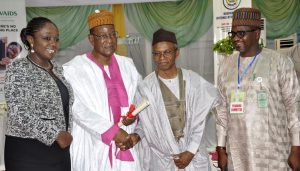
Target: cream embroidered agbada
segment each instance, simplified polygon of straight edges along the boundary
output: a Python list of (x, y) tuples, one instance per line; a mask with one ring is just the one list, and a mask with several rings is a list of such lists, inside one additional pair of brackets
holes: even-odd
[[(240, 92), (245, 92), (244, 110), (244, 114), (230, 114), (229, 108), (232, 92), (237, 90), (237, 81), (238, 71), (237, 67), (238, 55), (234, 55), (226, 58), (221, 62), (218, 79), (218, 87), (222, 96), (222, 105), (218, 106), (217, 125), (218, 136), (226, 136), (226, 142), (228, 157), (228, 170), (233, 171), (245, 171), (274, 170), (283, 171), (289, 168), (287, 161), (290, 149), (291, 140), (289, 133), (293, 133), (299, 138), (300, 125), (299, 120), (299, 105), (300, 89), (294, 69), (291, 61), (288, 57), (282, 56), (276, 52), (268, 49), (263, 48), (258, 55), (256, 60), (241, 81)], [(244, 71), (253, 58), (251, 57), (241, 57), (241, 63), (240, 74)], [(267, 97), (266, 106), (260, 95), (263, 91)]]

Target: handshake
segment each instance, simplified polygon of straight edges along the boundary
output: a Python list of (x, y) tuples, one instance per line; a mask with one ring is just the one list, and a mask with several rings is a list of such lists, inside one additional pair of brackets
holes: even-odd
[[(113, 140), (115, 141), (117, 147), (120, 148), (121, 151), (123, 151), (127, 150), (131, 148), (140, 141), (140, 139), (139, 135), (135, 133), (129, 134), (126, 131), (121, 128), (120, 128)], [(135, 122), (137, 114), (150, 105), (149, 101), (145, 100), (135, 109), (134, 105), (131, 105), (127, 114), (127, 116), (123, 117), (122, 121), (118, 123), (119, 127), (123, 125), (127, 126)]]
[(121, 128), (120, 128), (118, 132), (114, 138), (115, 143), (118, 148), (120, 148), (121, 151), (123, 151), (127, 150), (131, 148), (140, 141), (140, 139), (139, 135), (135, 133), (129, 134)]
[[(137, 133), (129, 134), (124, 130), (121, 127), (115, 136), (114, 139), (114, 140), (117, 147), (120, 148), (121, 151), (123, 151), (127, 150), (131, 148), (136, 144), (139, 142), (140, 138)], [(122, 124), (126, 126), (130, 125), (131, 124), (136, 120), (136, 116), (128, 118), (129, 117), (127, 117), (122, 120)]]

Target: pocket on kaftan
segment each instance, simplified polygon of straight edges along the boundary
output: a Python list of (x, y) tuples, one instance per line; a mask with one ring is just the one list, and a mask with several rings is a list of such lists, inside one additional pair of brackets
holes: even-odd
[(51, 115), (49, 115), (43, 114), (38, 117), (42, 120), (48, 121), (47, 120), (51, 121), (52, 120), (56, 120), (56, 117), (55, 117)]

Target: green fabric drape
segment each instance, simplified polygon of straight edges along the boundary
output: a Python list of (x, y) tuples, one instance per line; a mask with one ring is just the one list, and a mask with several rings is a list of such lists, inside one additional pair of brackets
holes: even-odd
[[(175, 32), (178, 40), (179, 46), (182, 47), (187, 45), (195, 41), (205, 34), (212, 25), (213, 19), (213, 0), (180, 0), (182, 1), (170, 2), (142, 3), (124, 5), (126, 14), (129, 20), (138, 31), (149, 40), (152, 40), (152, 36), (153, 32), (162, 27), (168, 30)], [(37, 8), (30, 7), (26, 8), (27, 16), (27, 21), (36, 16), (44, 16), (52, 20), (58, 26), (60, 33), (60, 47), (63, 49), (77, 43), (85, 38), (88, 34), (87, 19), (88, 15), (96, 9), (110, 9), (111, 5), (99, 5), (97, 6), (79, 6), (65, 7)], [(252, 0), (253, 7), (259, 8), (265, 18), (266, 18), (267, 34), (267, 39), (273, 39), (287, 36), (300, 31), (300, 0)]]
[(182, 47), (197, 40), (201, 36), (206, 33), (209, 28), (211, 27), (213, 20), (212, 0), (182, 0), (184, 1), (172, 2), (143, 3), (135, 4), (129, 4), (125, 5), (125, 11), (128, 18), (131, 23), (135, 26), (138, 31), (144, 35), (147, 39), (152, 40), (152, 36), (154, 32), (160, 28), (163, 28), (175, 32), (177, 37), (179, 47)]
[(88, 34), (87, 17), (97, 9), (108, 9), (111, 7), (108, 5), (100, 5), (96, 6), (81, 6), (59, 7), (30, 7), (26, 8), (27, 21), (30, 21), (33, 17), (42, 16), (48, 18), (54, 22), (57, 26), (59, 30), (60, 34), (60, 49), (63, 49), (75, 44), (84, 39)]
[(264, 17), (265, 17), (267, 22), (266, 25), (267, 35), (268, 39), (273, 39), (281, 37), (285, 37), (297, 32), (300, 32), (300, 0), (253, 0), (253, 4), (252, 6), (259, 9)]

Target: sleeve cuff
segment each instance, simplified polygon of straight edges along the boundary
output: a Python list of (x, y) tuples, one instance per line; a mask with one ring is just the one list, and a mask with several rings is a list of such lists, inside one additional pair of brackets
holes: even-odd
[(226, 145), (226, 132), (224, 128), (218, 125), (216, 125), (217, 135), (217, 146), (225, 147)]
[(111, 142), (119, 130), (120, 129), (118, 125), (116, 124), (114, 125), (105, 132), (102, 134), (101, 133), (101, 138), (103, 142), (107, 145), (110, 145)]
[(293, 133), (295, 134), (291, 134), (292, 146), (300, 146), (300, 138), (299, 133)]
[(192, 141), (191, 143), (190, 141), (189, 147), (188, 145), (187, 151), (192, 152), (190, 153), (196, 154), (196, 153), (199, 148), (200, 144), (198, 143), (196, 143)]
[(222, 135), (218, 135), (217, 146), (225, 147), (226, 145), (226, 136)]
[(139, 135), (140, 139), (143, 139), (144, 137), (144, 132), (140, 129), (135, 129), (134, 132), (135, 133)]

